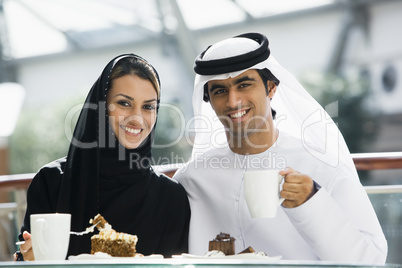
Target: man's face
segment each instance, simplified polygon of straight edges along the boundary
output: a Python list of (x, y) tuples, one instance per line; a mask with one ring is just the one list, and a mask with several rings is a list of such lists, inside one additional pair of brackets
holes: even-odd
[(274, 82), (268, 81), (269, 93), (267, 97), (265, 86), (259, 74), (256, 70), (252, 69), (244, 72), (236, 77), (222, 80), (212, 80), (208, 82), (208, 90), (212, 107), (225, 128), (227, 133), (233, 135), (233, 137), (245, 137), (255, 133), (261, 133), (270, 131), (270, 121), (272, 124), (272, 117), (270, 103), (270, 98), (272, 98), (276, 90)]

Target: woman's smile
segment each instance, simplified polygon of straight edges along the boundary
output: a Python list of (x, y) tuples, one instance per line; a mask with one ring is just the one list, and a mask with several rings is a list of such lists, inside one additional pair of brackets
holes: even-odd
[(144, 130), (142, 128), (138, 126), (134, 126), (132, 127), (120, 125), (121, 128), (129, 135), (137, 135), (141, 132)]

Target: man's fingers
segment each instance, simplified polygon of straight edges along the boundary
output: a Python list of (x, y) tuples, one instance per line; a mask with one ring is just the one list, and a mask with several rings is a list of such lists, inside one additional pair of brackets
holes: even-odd
[(289, 167), (288, 167), (284, 169), (279, 172), (280, 175), (285, 176), (286, 176), (292, 173), (298, 173), (298, 172)]
[(285, 176), (285, 182), (292, 183), (303, 183), (308, 182), (312, 179), (310, 177), (304, 174), (298, 173), (292, 173)]
[(289, 208), (294, 208), (300, 205), (297, 203), (297, 202), (289, 200), (285, 200), (282, 204), (284, 207)]
[(312, 178), (307, 175), (301, 173), (289, 167), (279, 172), (279, 174), (285, 177), (281, 192), (280, 194), (282, 198), (284, 198), (283, 206), (289, 208), (297, 207), (305, 202), (310, 197), (312, 192), (314, 188), (314, 184)]
[(295, 201), (296, 200), (302, 199), (304, 196), (304, 194), (299, 192), (284, 191), (282, 190), (280, 194), (281, 197), (286, 199), (287, 200)]
[(300, 190), (300, 184), (285, 182), (282, 186), (282, 190), (286, 192), (299, 192)]

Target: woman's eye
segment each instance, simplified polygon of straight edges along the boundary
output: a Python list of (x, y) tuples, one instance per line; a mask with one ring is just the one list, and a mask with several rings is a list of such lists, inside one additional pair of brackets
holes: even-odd
[(118, 101), (117, 103), (121, 106), (126, 107), (130, 107), (130, 103), (126, 101)]
[(144, 109), (149, 110), (154, 110), (155, 108), (155, 106), (153, 105), (144, 105)]

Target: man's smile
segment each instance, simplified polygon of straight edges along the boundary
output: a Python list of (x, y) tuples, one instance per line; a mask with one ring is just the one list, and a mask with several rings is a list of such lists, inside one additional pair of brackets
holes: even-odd
[(247, 109), (243, 109), (228, 113), (227, 112), (227, 116), (231, 118), (233, 120), (237, 121), (241, 121), (251, 109), (249, 108)]

